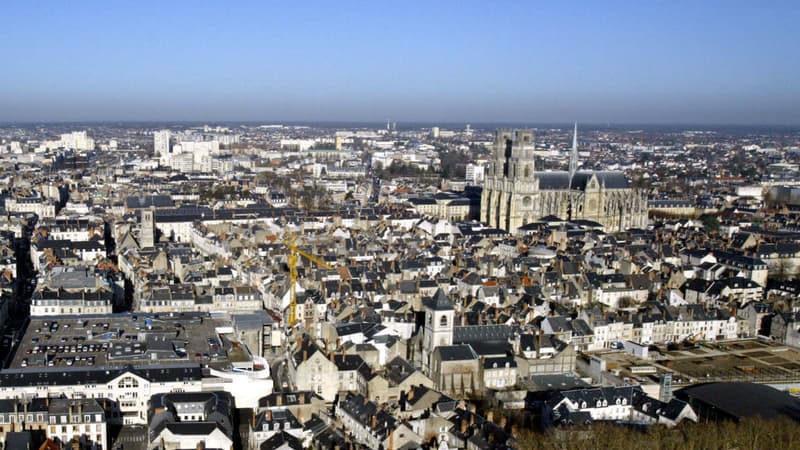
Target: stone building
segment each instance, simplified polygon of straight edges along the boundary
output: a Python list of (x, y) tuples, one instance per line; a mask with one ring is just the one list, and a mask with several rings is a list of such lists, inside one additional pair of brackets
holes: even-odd
[(514, 232), (522, 226), (547, 216), (554, 216), (570, 220), (587, 220), (602, 224), (607, 231), (618, 231), (634, 227), (644, 227), (647, 223), (647, 201), (644, 195), (631, 187), (623, 172), (615, 171), (577, 171), (577, 130), (576, 126), (569, 171), (536, 171), (534, 137), (532, 130), (499, 130), (496, 134), (493, 152), (493, 160), (488, 169), (481, 198), (481, 220), (490, 226)]

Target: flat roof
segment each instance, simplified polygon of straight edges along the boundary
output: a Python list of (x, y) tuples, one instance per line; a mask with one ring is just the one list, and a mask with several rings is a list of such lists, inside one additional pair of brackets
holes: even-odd
[(768, 418), (779, 416), (787, 416), (800, 419), (800, 400), (788, 394), (766, 385), (746, 382), (718, 382), (716, 383), (706, 383), (687, 387), (676, 392), (676, 396), (691, 403), (700, 402), (723, 412), (732, 417), (737, 418), (758, 416)]
[(8, 368), (36, 371), (45, 368), (76, 368), (145, 367), (157, 365), (184, 365), (188, 363), (207, 364), (211, 367), (224, 370), (232, 367), (229, 352), (231, 346), (230, 341), (221, 338), (215, 329), (230, 326), (228, 321), (213, 317), (206, 313), (183, 313), (161, 314), (126, 313), (122, 314), (72, 315), (32, 318)]

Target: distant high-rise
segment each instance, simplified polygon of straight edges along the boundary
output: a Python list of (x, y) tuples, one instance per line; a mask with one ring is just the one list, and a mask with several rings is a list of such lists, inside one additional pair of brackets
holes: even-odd
[(431, 138), (435, 139), (439, 138), (440, 134), (440, 128), (438, 127), (432, 127), (430, 133)]
[(168, 157), (170, 149), (170, 130), (161, 130), (154, 133), (154, 148), (155, 154), (159, 156), (159, 159), (164, 165)]
[(90, 137), (88, 135), (86, 131), (77, 131), (60, 135), (60, 140), (55, 142), (57, 148), (58, 147), (70, 148), (80, 150), (93, 150), (95, 146), (94, 140)]

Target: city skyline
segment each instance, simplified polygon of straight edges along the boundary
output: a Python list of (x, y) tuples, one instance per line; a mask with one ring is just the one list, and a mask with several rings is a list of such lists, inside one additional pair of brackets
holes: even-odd
[(0, 77), (0, 122), (142, 121), (187, 121), (376, 122), (569, 123), (605, 123), (797, 125), (800, 121), (800, 88), (792, 79), (800, 64), (793, 50), (799, 39), (791, 27), (800, 14), (792, 2), (773, 2), (768, 10), (752, 2), (709, 2), (686, 4), (612, 2), (600, 4), (579, 1), (568, 6), (516, 2), (492, 9), (481, 3), (440, 3), (432, 5), (307, 4), (303, 6), (240, 4), (222, 9), (210, 3), (182, 3), (111, 6), (86, 1), (68, 8), (37, 4), (9, 5), (5, 17), (16, 25), (1, 30), (8, 67)]

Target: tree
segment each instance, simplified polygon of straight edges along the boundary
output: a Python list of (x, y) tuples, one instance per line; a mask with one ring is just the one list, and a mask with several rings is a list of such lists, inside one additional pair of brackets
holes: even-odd
[(705, 215), (701, 215), (699, 219), (701, 220), (704, 226), (704, 230), (708, 233), (715, 233), (719, 231), (721, 226), (719, 219), (713, 215), (703, 214)]

